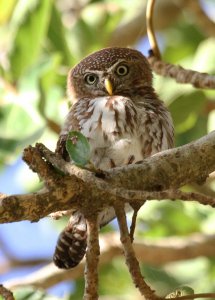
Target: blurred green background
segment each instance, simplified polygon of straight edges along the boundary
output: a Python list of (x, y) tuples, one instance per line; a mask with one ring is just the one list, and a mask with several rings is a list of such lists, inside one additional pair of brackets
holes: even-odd
[[(21, 160), (22, 150), (28, 145), (40, 141), (54, 151), (59, 131), (69, 107), (66, 95), (66, 79), (68, 70), (87, 54), (107, 46), (128, 46), (136, 48), (147, 56), (149, 45), (146, 37), (144, 14), (146, 1), (140, 0), (78, 0), (55, 0), (0, 0), (0, 192), (13, 194), (38, 190), (42, 185), (35, 174), (28, 169)], [(159, 43), (164, 60), (191, 69), (215, 74), (215, 35), (211, 36), (199, 26), (194, 13), (186, 7), (186, 1), (175, 1), (157, 0), (157, 9), (155, 23)], [(1, 282), (10, 278), (19, 278), (36, 269), (30, 266), (23, 272), (22, 260), (38, 258), (50, 261), (58, 234), (65, 224), (67, 220), (51, 221), (47, 219), (35, 224), (24, 222), (0, 225), (0, 262), (2, 266), (0, 272)], [(215, 129), (215, 92), (211, 90), (198, 90), (189, 85), (179, 85), (173, 80), (154, 75), (154, 83), (156, 91), (169, 108), (174, 120), (177, 146), (182, 145), (198, 138)], [(146, 238), (151, 240), (174, 236), (186, 237), (195, 233), (214, 234), (215, 211), (210, 208), (193, 203), (150, 201), (141, 210), (135, 238), (142, 240)], [(158, 268), (152, 265), (142, 264), (142, 270), (148, 282), (163, 296), (178, 286), (185, 284), (190, 286), (197, 292), (215, 292), (215, 259), (200, 257), (195, 259), (170, 263)], [(133, 286), (125, 265), (123, 258), (116, 258), (100, 270), (100, 289), (101, 299), (138, 299), (138, 293)], [(61, 296), (65, 299), (80, 299), (83, 292), (83, 278), (49, 291), (56, 298)], [(16, 295), (17, 299), (44, 299), (49, 297), (45, 292), (19, 289)], [(215, 1), (201, 1), (202, 7), (212, 20), (215, 15)], [(209, 183), (197, 189), (214, 195), (215, 184), (212, 178)], [(18, 268), (9, 263), (11, 257), (19, 257), (20, 263)], [(105, 231), (117, 230), (114, 222)], [(18, 233), (14, 237), (15, 227)]]

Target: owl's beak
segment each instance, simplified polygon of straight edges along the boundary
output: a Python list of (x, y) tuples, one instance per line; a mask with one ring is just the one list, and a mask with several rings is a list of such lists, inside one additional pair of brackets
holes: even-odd
[(113, 87), (111, 82), (110, 79), (106, 78), (104, 82), (104, 84), (105, 88), (110, 96), (113, 95)]

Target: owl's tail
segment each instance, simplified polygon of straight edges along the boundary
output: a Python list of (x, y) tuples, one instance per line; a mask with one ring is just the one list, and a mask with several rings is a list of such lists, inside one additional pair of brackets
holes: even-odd
[(62, 231), (58, 239), (53, 258), (55, 265), (59, 268), (68, 269), (73, 268), (80, 263), (85, 254), (87, 245), (87, 227), (86, 222), (84, 216), (78, 211), (73, 213), (66, 228)]
[[(66, 269), (73, 268), (78, 265), (83, 258), (86, 252), (87, 242), (87, 226), (86, 221), (82, 213), (76, 210), (72, 215), (67, 226), (61, 233), (58, 239), (53, 258), (55, 265), (59, 268)], [(111, 207), (106, 208), (106, 209), (99, 213), (99, 222), (100, 228), (104, 226), (108, 223), (115, 218), (115, 210)], [(126, 211), (131, 210), (130, 206), (126, 207)]]

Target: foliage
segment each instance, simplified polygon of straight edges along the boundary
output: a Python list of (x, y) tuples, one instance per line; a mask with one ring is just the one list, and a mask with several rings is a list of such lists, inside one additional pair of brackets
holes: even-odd
[(75, 131), (70, 131), (66, 142), (66, 147), (67, 151), (69, 154), (71, 161), (74, 161), (75, 164), (81, 167), (84, 167), (90, 160), (90, 147), (89, 143), (87, 139), (84, 135), (79, 132)]
[[(52, 120), (55, 125), (62, 124), (65, 115), (68, 110), (68, 105), (65, 96), (66, 78), (69, 68), (90, 52), (106, 46), (117, 25), (121, 22), (125, 21), (128, 15), (135, 17), (139, 9), (139, 1), (106, 0), (86, 1), (85, 7), (81, 9), (73, 3), (74, 12), (69, 14), (69, 10), (65, 3), (61, 7), (58, 1), (51, 0), (13, 1), (0, 1), (0, 75), (0, 164), (2, 173), (19, 158), (24, 147), (35, 142), (39, 141), (53, 149), (56, 143), (57, 137), (56, 131), (48, 120)], [(200, 137), (215, 128), (215, 92), (207, 90), (197, 90), (190, 86), (180, 85), (170, 79), (154, 76), (155, 87), (157, 92), (169, 107), (174, 120), (177, 146), (184, 144)], [(136, 234), (139, 239), (147, 238), (154, 239), (170, 236), (185, 236), (198, 232), (214, 232), (214, 224), (215, 214), (212, 210), (193, 203), (186, 204), (178, 201), (174, 203), (164, 201), (147, 203), (141, 210)], [(182, 15), (172, 26), (160, 32), (161, 41), (163, 46), (163, 56), (166, 61), (181, 65), (185, 67), (215, 74), (215, 39), (205, 36), (192, 20)], [(168, 264), (162, 268), (143, 265), (142, 269), (146, 278), (163, 295), (167, 294), (181, 285), (189, 285), (197, 292), (215, 290), (214, 280), (215, 276), (215, 263), (213, 259), (199, 258), (192, 261)], [(122, 259), (115, 259), (101, 269), (100, 290), (101, 294), (110, 296), (119, 295), (127, 299), (133, 299), (137, 295), (126, 270)], [(46, 292), (30, 289), (17, 292), (17, 299), (50, 299)], [(71, 299), (81, 299), (83, 288), (83, 280), (76, 280), (74, 289), (71, 293)], [(90, 159), (82, 154), (75, 163), (83, 165)], [(147, 53), (144, 40), (139, 40), (135, 46)], [(87, 143), (83, 140), (85, 153), (89, 153)], [(73, 153), (72, 144), (68, 140), (67, 147)], [(212, 181), (211, 187), (215, 188)], [(111, 229), (115, 229), (114, 224)]]
[(17, 289), (14, 294), (15, 299), (18, 300), (53, 300), (58, 300), (59, 298), (47, 295), (43, 290), (37, 289), (30, 286), (29, 287)]

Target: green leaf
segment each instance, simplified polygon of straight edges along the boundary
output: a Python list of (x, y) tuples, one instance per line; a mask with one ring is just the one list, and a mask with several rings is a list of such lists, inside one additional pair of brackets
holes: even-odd
[(47, 295), (45, 291), (41, 289), (37, 289), (33, 287), (29, 286), (25, 287), (19, 288), (17, 288), (14, 293), (15, 299), (18, 300), (59, 300), (59, 298), (53, 296)]
[(44, 127), (37, 130), (33, 133), (25, 138), (17, 138), (19, 139), (14, 138), (0, 137), (0, 166), (5, 163), (5, 159), (6, 160), (9, 158), (11, 158), (17, 155), (17, 152), (19, 152), (27, 146), (33, 143), (39, 139), (43, 133), (45, 129)]
[[(61, 55), (58, 53), (56, 53), (51, 56), (46, 58), (46, 61), (43, 62), (43, 70), (40, 70), (39, 76), (38, 79), (38, 84), (40, 95), (38, 106), (41, 116), (46, 116), (46, 110), (50, 112), (50, 107), (47, 108), (48, 104), (53, 107), (53, 105), (54, 105), (56, 109), (56, 101), (53, 100), (53, 98), (57, 98), (52, 94), (56, 93), (56, 88), (60, 93), (60, 87), (57, 81), (58, 81), (59, 76), (57, 72), (60, 67), (61, 59)], [(52, 100), (48, 102), (48, 97), (50, 95)], [(57, 96), (61, 96), (59, 94), (59, 92)], [(56, 115), (57, 113), (57, 109), (55, 113)]]
[(25, 108), (25, 103), (26, 103), (24, 99), (18, 103), (10, 103), (4, 106), (3, 105), (1, 109), (0, 122), (0, 127), (1, 129), (0, 133), (1, 137), (6, 138), (15, 138), (13, 139), (21, 138), (25, 138), (30, 135), (38, 129), (43, 125), (39, 125), (38, 117), (39, 118), (40, 117), (37, 112), (33, 109), (30, 110), (27, 104)]
[[(100, 283), (99, 287), (100, 295), (106, 295), (107, 299), (114, 299), (118, 295), (125, 296), (121, 298), (116, 298), (119, 299), (135, 299), (137, 298), (133, 295), (134, 297), (129, 298), (125, 297), (128, 295), (132, 296), (132, 295), (134, 291), (133, 286), (132, 286), (129, 274), (126, 269), (123, 259), (119, 258), (115, 258), (114, 260), (111, 260), (109, 264), (102, 266), (101, 270), (100, 279)], [(111, 295), (116, 296), (112, 298)]]
[(73, 160), (75, 164), (82, 167), (86, 165), (89, 162), (90, 158), (90, 147), (89, 143), (87, 139), (84, 135), (79, 132), (75, 131), (70, 131), (66, 142), (66, 148), (71, 160)]
[(82, 17), (80, 17), (74, 26), (70, 37), (73, 50), (73, 56), (74, 54), (77, 60), (81, 59), (86, 55), (93, 51), (96, 46), (99, 47), (98, 44), (99, 36), (95, 35), (95, 31), (93, 27), (89, 26), (86, 22)]
[(14, 293), (15, 295), (16, 300), (28, 300), (26, 299), (42, 300), (44, 295), (46, 294), (42, 291), (37, 291), (32, 287), (27, 287), (25, 288), (19, 289)]
[(192, 295), (194, 294), (194, 290), (191, 287), (187, 286), (183, 286), (179, 288), (178, 288), (174, 291), (169, 294), (164, 298), (168, 299), (173, 298), (180, 297), (188, 295)]
[(0, 1), (0, 23), (1, 25), (7, 22), (9, 19), (11, 15), (15, 5), (16, 4), (16, 0), (9, 0), (5, 1)]
[(74, 62), (68, 45), (65, 33), (65, 29), (62, 22), (60, 13), (59, 12), (55, 4), (53, 4), (52, 9), (50, 24), (48, 32), (48, 36), (51, 42), (55, 49), (55, 51), (59, 51), (62, 55), (64, 64), (68, 65), (69, 66), (75, 63)]
[(215, 67), (214, 63), (215, 59), (215, 50), (214, 52), (215, 46), (214, 48), (215, 42), (215, 38), (208, 38), (200, 43), (195, 53), (194, 59), (193, 60), (193, 64), (192, 68), (195, 70), (202, 72), (206, 72), (210, 74), (215, 74)]
[(9, 152), (13, 152), (16, 147), (18, 146), (20, 141), (18, 139), (8, 138), (4, 138), (0, 137), (0, 151)]
[(35, 6), (31, 10), (29, 9), (25, 15), (18, 29), (13, 45), (14, 45), (10, 54), (11, 70), (13, 79), (16, 80), (31, 66), (35, 63), (40, 53), (41, 48), (48, 29), (50, 17), (50, 13), (52, 2), (51, 0), (46, 0), (42, 1), (37, 1)]
[(176, 99), (169, 105), (169, 109), (173, 118), (176, 132), (181, 133), (187, 131), (187, 130), (192, 128), (196, 123), (199, 115), (202, 111), (205, 104), (205, 97), (203, 93), (199, 91), (195, 92), (181, 96)]

